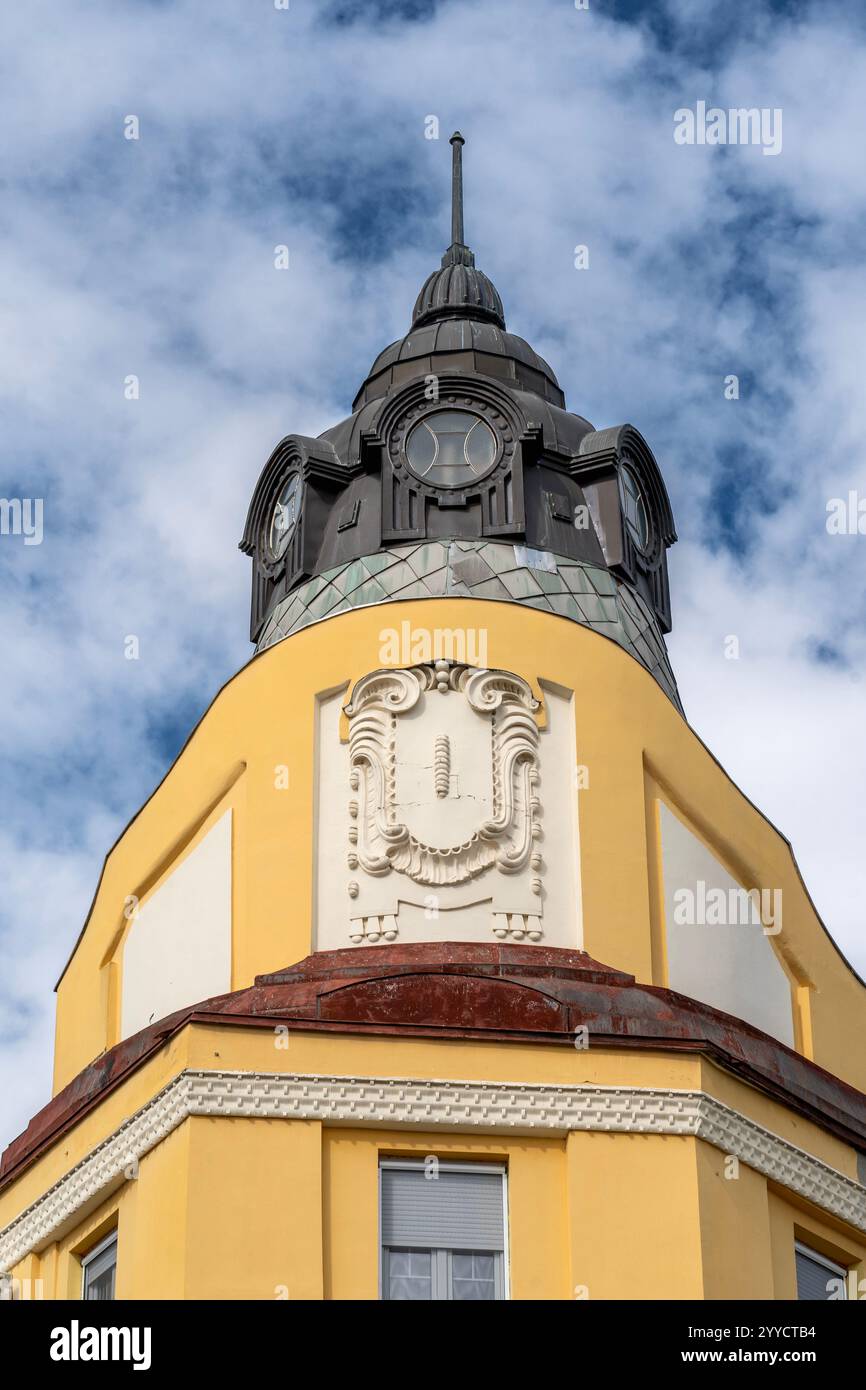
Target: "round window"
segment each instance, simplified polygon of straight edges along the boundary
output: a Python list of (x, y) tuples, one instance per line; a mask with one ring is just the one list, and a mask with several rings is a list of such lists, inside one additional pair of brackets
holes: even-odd
[(633, 472), (627, 465), (623, 464), (621, 468), (623, 503), (626, 523), (634, 541), (640, 551), (644, 553), (649, 549), (650, 539), (650, 528), (649, 517), (642, 490)]
[(298, 520), (300, 499), (300, 478), (298, 474), (292, 474), (285, 482), (274, 505), (268, 529), (268, 547), (272, 557), (276, 560), (281, 559), (285, 553)]
[(441, 410), (428, 415), (412, 428), (406, 440), (406, 456), (410, 467), (417, 476), (437, 486), (459, 486), (470, 482), (489, 470), (496, 458), (497, 442), (494, 433), (484, 420), (466, 411), (456, 410)]

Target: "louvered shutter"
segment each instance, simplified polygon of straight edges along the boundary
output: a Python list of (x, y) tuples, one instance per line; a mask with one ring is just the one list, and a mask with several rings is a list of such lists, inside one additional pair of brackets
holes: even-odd
[(419, 1247), (482, 1251), (504, 1251), (503, 1181), (501, 1173), (440, 1169), (437, 1177), (429, 1176), (423, 1166), (409, 1168), (383, 1167), (381, 1203), (382, 1244), (389, 1247)]
[[(796, 1249), (797, 1298), (801, 1301), (826, 1301), (831, 1297), (827, 1286), (830, 1281), (844, 1280), (844, 1273), (840, 1270), (836, 1270), (810, 1256), (802, 1250)], [(832, 1287), (838, 1297), (838, 1286), (835, 1282)]]

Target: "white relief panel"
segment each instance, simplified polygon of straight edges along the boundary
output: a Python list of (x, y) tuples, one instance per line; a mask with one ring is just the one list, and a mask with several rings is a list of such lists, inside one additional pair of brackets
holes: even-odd
[[(518, 940), (575, 947), (580, 944), (577, 880), (577, 823), (574, 785), (573, 718), (570, 698), (553, 692), (545, 696), (546, 727), (530, 685), (517, 674), (440, 661), (408, 668), (376, 670), (355, 682), (349, 693), (333, 693), (320, 700), (317, 751), (317, 882), (316, 949), (401, 940)], [(556, 860), (549, 862), (547, 841), (550, 816), (555, 817)]]

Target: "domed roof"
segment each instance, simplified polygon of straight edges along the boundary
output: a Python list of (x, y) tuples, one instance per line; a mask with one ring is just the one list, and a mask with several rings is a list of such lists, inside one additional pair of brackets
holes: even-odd
[(534, 392), (553, 405), (564, 407), (565, 399), (553, 369), (521, 336), (505, 331), (497, 322), (468, 315), (436, 318), (414, 324), (406, 336), (392, 343), (379, 353), (355, 399), (353, 409), (385, 394), (391, 387), (414, 375), (431, 373), (451, 367), (497, 378), (522, 389)]
[(491, 322), (501, 329), (505, 328), (504, 309), (498, 292), (490, 279), (475, 267), (474, 255), (468, 247), (453, 245), (443, 256), (441, 267), (429, 275), (417, 297), (413, 313), (412, 327), (416, 328), (439, 320), (458, 317)]
[(451, 369), (492, 376), (534, 393), (562, 409), (566, 402), (553, 370), (524, 339), (507, 332), (502, 300), (491, 279), (476, 267), (474, 255), (463, 239), (462, 136), (457, 132), (452, 137), (452, 241), (438, 268), (427, 277), (416, 300), (409, 334), (384, 348), (374, 362), (352, 405), (354, 410), (413, 376)]

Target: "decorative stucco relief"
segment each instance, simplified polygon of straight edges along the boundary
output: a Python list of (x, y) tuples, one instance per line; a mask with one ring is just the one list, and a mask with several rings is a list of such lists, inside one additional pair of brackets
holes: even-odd
[[(350, 722), (350, 785), (357, 798), (350, 801), (350, 815), (358, 824), (357, 849), (351, 857), (366, 874), (377, 876), (398, 870), (420, 885), (462, 884), (494, 864), (502, 873), (517, 874), (529, 864), (534, 840), (538, 835), (538, 728), (533, 716), (539, 705), (525, 681), (501, 671), (477, 670), (443, 660), (405, 670), (379, 671), (360, 679), (345, 710)], [(398, 760), (424, 757), (423, 741), (404, 726), (400, 717), (417, 708), (425, 692), (436, 690), (440, 697), (455, 691), (479, 717), (477, 737), (489, 744), (490, 782), (489, 800), (477, 802), (481, 815), (471, 833), (461, 843), (429, 843), (411, 829), (413, 807), (398, 790)], [(423, 712), (421, 723), (430, 744), (431, 777), (429, 790), (439, 799), (450, 793), (451, 735), (430, 730), (431, 721), (448, 721), (448, 712), (442, 707)], [(450, 833), (447, 813), (441, 816), (442, 835)], [(463, 748), (463, 755), (480, 762), (475, 749)], [(532, 890), (540, 892), (540, 880)]]
[[(541, 725), (540, 705), (527, 680), (518, 674), (442, 659), (405, 668), (375, 670), (356, 680), (342, 709), (345, 719), (341, 740), (338, 709), (320, 706), (317, 943), (319, 948), (403, 940), (550, 939), (544, 924), (548, 897), (548, 871), (544, 849), (549, 781), (567, 859), (561, 881), (573, 880), (577, 833), (567, 780), (574, 760), (562, 762), (570, 731), (560, 714), (555, 735)], [(555, 944), (577, 945), (574, 892), (565, 892), (571, 914)], [(332, 842), (339, 822), (344, 836), (340, 869)], [(338, 907), (333, 886), (338, 872), (343, 905)], [(335, 805), (335, 792), (342, 778), (342, 806)], [(555, 758), (551, 739), (564, 742)], [(549, 766), (544, 766), (545, 739)]]

